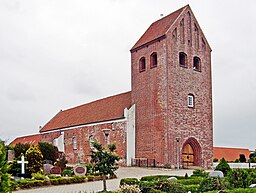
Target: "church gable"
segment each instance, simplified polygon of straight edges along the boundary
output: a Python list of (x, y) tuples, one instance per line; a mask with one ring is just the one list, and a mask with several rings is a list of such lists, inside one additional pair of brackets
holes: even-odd
[(189, 46), (195, 48), (196, 50), (200, 50), (204, 51), (207, 49), (211, 51), (211, 50), (210, 46), (200, 26), (189, 5), (188, 5), (183, 8), (183, 9), (181, 13), (180, 13), (172, 24), (168, 29), (166, 33), (166, 37), (167, 35), (169, 39), (171, 39), (175, 42), (177, 42), (181, 45)]
[(132, 48), (131, 51), (138, 49), (141, 47), (142, 47), (155, 41), (156, 40), (164, 38), (169, 28), (170, 28), (177, 18), (187, 6), (185, 6), (174, 12), (158, 20), (151, 24), (149, 28), (146, 31), (136, 43)]
[(131, 92), (128, 92), (109, 97), (79, 106), (62, 111), (61, 111), (46, 124), (40, 131), (40, 133), (48, 131), (76, 126), (92, 123), (94, 123), (111, 120), (119, 119), (124, 117), (124, 109), (131, 107)]

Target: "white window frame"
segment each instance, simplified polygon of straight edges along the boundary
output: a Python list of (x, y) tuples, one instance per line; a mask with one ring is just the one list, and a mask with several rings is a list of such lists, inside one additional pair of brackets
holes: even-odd
[(73, 138), (73, 149), (76, 150), (77, 150), (77, 140), (75, 135)]
[(194, 96), (190, 94), (188, 96), (188, 102), (187, 100), (188, 104), (188, 108), (189, 107), (193, 108), (194, 106)]

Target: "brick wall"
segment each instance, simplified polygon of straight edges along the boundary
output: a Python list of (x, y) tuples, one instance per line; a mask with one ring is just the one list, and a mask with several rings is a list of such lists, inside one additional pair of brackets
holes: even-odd
[[(79, 159), (84, 162), (90, 162), (90, 136), (93, 136), (94, 140), (100, 142), (105, 148), (106, 144), (106, 139), (104, 134), (103, 129), (110, 129), (109, 139), (109, 143), (116, 143), (117, 148), (116, 151), (117, 154), (122, 157), (123, 163), (125, 163), (126, 153), (126, 121), (121, 121), (119, 122), (114, 122), (102, 124), (98, 124), (76, 128), (74, 128), (61, 131), (64, 132), (64, 146), (66, 158), (69, 163), (77, 163)], [(42, 134), (42, 141), (49, 142), (47, 143), (52, 143), (55, 138), (59, 137), (60, 131), (53, 132), (47, 133)], [(74, 137), (76, 137), (77, 144), (77, 148), (74, 150)]]
[[(178, 161), (182, 164), (181, 155), (183, 147), (187, 142), (191, 144), (197, 154), (195, 165), (202, 165), (207, 161), (211, 165), (212, 153), (212, 105), (211, 72), (211, 50), (199, 26), (189, 7), (178, 19), (168, 32), (165, 39), (160, 40), (143, 47), (136, 51), (131, 51), (132, 59), (132, 100), (136, 105), (136, 158), (155, 158), (158, 165), (171, 164), (176, 165)], [(157, 51), (158, 57), (158, 67), (150, 69), (150, 54)], [(186, 52), (188, 64), (186, 68), (179, 65), (179, 52)], [(197, 71), (193, 70), (193, 58), (195, 55), (201, 59), (201, 71)], [(140, 73), (138, 62), (141, 57), (146, 57), (146, 71)], [(193, 94), (195, 98), (195, 108), (189, 108), (187, 104), (187, 100), (188, 94)], [(184, 29), (180, 29), (180, 22), (184, 24)], [(179, 144), (176, 140), (176, 137), (180, 137)], [(190, 10), (190, 15), (186, 12)]]

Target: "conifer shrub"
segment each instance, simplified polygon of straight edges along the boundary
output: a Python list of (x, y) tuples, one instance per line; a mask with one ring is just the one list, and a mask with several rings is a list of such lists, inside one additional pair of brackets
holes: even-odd
[(224, 178), (214, 177), (208, 177), (204, 178), (200, 184), (199, 188), (199, 192), (205, 192), (215, 190), (220, 190), (227, 189), (229, 186), (227, 182), (226, 182)]
[(8, 172), (8, 167), (7, 163), (8, 165), (6, 158), (6, 152), (3, 144), (1, 142), (0, 144), (0, 192), (1, 192), (5, 193), (10, 191), (10, 185), (11, 187), (10, 180), (10, 175), (6, 172)]
[(231, 169), (227, 162), (224, 158), (222, 158), (219, 163), (216, 167), (215, 170), (222, 171), (224, 175), (225, 177), (230, 170), (231, 172)]
[(32, 145), (26, 152), (26, 158), (28, 162), (27, 167), (28, 165), (28, 169), (31, 174), (34, 173), (42, 172), (43, 160), (43, 156), (39, 148), (37, 147), (39, 146), (34, 146)]
[(227, 178), (227, 179), (232, 187), (235, 188), (246, 188), (250, 186), (248, 185), (255, 184), (256, 182), (256, 170), (254, 169), (247, 169), (235, 168), (237, 169), (233, 169), (228, 173)]

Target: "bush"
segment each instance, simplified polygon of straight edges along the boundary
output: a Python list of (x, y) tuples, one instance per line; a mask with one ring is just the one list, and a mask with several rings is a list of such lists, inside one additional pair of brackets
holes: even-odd
[(26, 152), (26, 157), (28, 162), (27, 167), (28, 165), (28, 169), (31, 175), (32, 172), (33, 173), (37, 173), (42, 171), (43, 161), (43, 156), (41, 152), (37, 146), (33, 146), (33, 144)]
[(138, 186), (136, 185), (129, 185), (125, 184), (127, 185), (122, 185), (120, 188), (122, 189), (117, 192), (119, 193), (140, 193), (141, 192)]
[(142, 193), (148, 193), (152, 191), (154, 191), (152, 190), (156, 188), (155, 182), (156, 183), (155, 181), (154, 181), (140, 181), (139, 183), (139, 187)]
[[(256, 189), (254, 188), (250, 188), (242, 189), (244, 188), (239, 188), (238, 189), (226, 190), (223, 191), (230, 193), (256, 193)], [(216, 191), (207, 191), (209, 192), (204, 192), (207, 193), (216, 193)]]
[(172, 176), (166, 175), (156, 175), (154, 176), (145, 176), (140, 179), (140, 181), (154, 181), (165, 180), (169, 178), (170, 177)]
[(206, 177), (208, 178), (204, 178), (200, 184), (199, 188), (199, 192), (203, 192), (215, 190), (220, 190), (224, 189), (228, 187), (227, 183), (223, 180), (225, 179), (214, 177)]
[(10, 186), (10, 175), (7, 173), (8, 169), (8, 164), (6, 160), (6, 151), (4, 146), (1, 142), (0, 145), (0, 192), (9, 192), (11, 184)]
[(48, 176), (50, 180), (51, 179), (57, 179), (62, 177), (57, 175), (52, 174)]
[(154, 188), (160, 190), (164, 192), (177, 193), (187, 193), (185, 188), (184, 185), (171, 181), (160, 181), (157, 186), (157, 188)]
[(186, 185), (184, 186), (186, 190), (186, 192), (191, 191), (193, 193), (194, 193), (198, 192), (199, 186), (199, 184), (195, 184), (193, 185)]
[(206, 177), (208, 175), (207, 171), (206, 173), (204, 169), (196, 169), (194, 170), (193, 171), (192, 177), (198, 177), (198, 176), (202, 177)]
[(246, 188), (250, 185), (256, 183), (256, 170), (254, 169), (242, 169), (238, 168), (230, 171), (227, 176), (227, 179), (234, 189), (235, 188)]
[(45, 160), (50, 160), (54, 162), (55, 162), (58, 154), (58, 148), (54, 146), (53, 145), (46, 142), (39, 142), (38, 145), (39, 148), (42, 153), (44, 161)]
[(65, 176), (69, 176), (70, 177), (74, 175), (74, 171), (71, 169), (65, 169), (62, 171), (62, 175)]
[(203, 178), (197, 177), (199, 178), (191, 178), (179, 180), (177, 182), (184, 185), (198, 185), (202, 182)]
[(32, 176), (35, 180), (45, 180), (46, 178), (46, 176), (40, 173), (33, 173)]
[(231, 169), (227, 162), (224, 158), (222, 158), (219, 163), (216, 167), (215, 170), (222, 171), (224, 175), (227, 175), (228, 172), (232, 170)]
[(139, 182), (137, 178), (125, 178), (121, 179), (120, 183), (120, 187), (124, 185), (138, 185)]
[(92, 167), (93, 167), (91, 163), (86, 163), (84, 164), (87, 169), (87, 173), (92, 173)]

